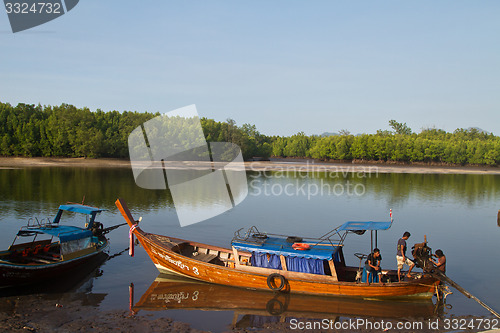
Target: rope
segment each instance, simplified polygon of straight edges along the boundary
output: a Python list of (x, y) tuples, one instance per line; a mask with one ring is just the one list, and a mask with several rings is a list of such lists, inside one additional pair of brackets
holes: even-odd
[(138, 224), (136, 222), (129, 230), (129, 254), (132, 258), (134, 255), (134, 237), (133, 233), (134, 231), (138, 226)]
[(138, 226), (137, 222), (136, 224), (135, 224), (131, 227), (129, 231), (129, 235), (132, 235), (133, 232)]

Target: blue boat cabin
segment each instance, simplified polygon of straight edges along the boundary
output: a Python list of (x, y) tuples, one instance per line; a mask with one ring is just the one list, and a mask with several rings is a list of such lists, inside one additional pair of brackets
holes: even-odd
[[(386, 230), (392, 226), (392, 217), (390, 222), (356, 221), (349, 221), (331, 231), (319, 238), (307, 238), (311, 241), (302, 244), (302, 238), (260, 233), (256, 227), (251, 227), (244, 236), (239, 234), (240, 230), (236, 232), (232, 242), (233, 253), (237, 264), (241, 269), (250, 270), (270, 269), (298, 273), (313, 274), (338, 281), (355, 281), (358, 269), (346, 266), (342, 248), (347, 234), (351, 233), (363, 235), (368, 229), (371, 233), (371, 249), (377, 246), (377, 231)], [(251, 254), (248, 264), (238, 262), (238, 251), (243, 251)]]
[(310, 245), (310, 249), (302, 250), (293, 246), (297, 243), (285, 238), (277, 237), (265, 237), (267, 238), (255, 242), (250, 239), (246, 241), (240, 240), (233, 240), (232, 245), (234, 250), (246, 251), (251, 253), (250, 265), (254, 267), (273, 269), (293, 272), (332, 276), (337, 277), (335, 266), (345, 266), (342, 250), (342, 245), (322, 244), (318, 244), (313, 247), (314, 243), (298, 243)]

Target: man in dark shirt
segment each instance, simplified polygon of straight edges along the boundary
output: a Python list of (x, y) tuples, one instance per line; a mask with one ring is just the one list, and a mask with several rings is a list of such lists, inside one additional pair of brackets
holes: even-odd
[(439, 270), (445, 274), (446, 274), (446, 257), (443, 252), (442, 250), (438, 249), (432, 257), (433, 256), (438, 258), (438, 260), (437, 262), (429, 258), (429, 260), (433, 262)]
[(372, 253), (369, 254), (365, 263), (367, 274), (367, 282), (369, 285), (370, 281), (370, 274), (373, 274), (373, 278), (374, 280), (376, 274), (380, 275), (379, 276), (379, 283), (382, 283), (381, 278), (380, 280), (381, 270), (380, 263), (382, 259), (382, 258), (380, 254), (380, 250), (377, 248), (375, 248)]
[(407, 231), (406, 231), (401, 239), (398, 240), (397, 247), (397, 251), (396, 258), (397, 256), (398, 276), (398, 281), (401, 281), (401, 269), (402, 269), (404, 265), (406, 265), (410, 267), (408, 273), (407, 272), (407, 277), (411, 278), (410, 274), (412, 270), (415, 265), (410, 259), (406, 257), (406, 248), (407, 250), (406, 240), (411, 236), (409, 232)]

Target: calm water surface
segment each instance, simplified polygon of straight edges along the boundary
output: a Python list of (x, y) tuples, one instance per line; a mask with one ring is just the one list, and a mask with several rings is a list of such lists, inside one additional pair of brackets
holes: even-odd
[[(490, 175), (384, 174), (275, 172), (248, 172), (249, 193), (246, 199), (232, 210), (204, 222), (181, 228), (169, 192), (140, 189), (135, 185), (131, 169), (61, 168), (0, 169), (0, 240), (3, 249), (8, 247), (19, 229), (31, 217), (53, 217), (59, 205), (68, 201), (81, 202), (85, 196), (85, 203), (107, 209), (99, 219), (106, 227), (124, 222), (113, 203), (119, 196), (126, 200), (134, 216), (143, 216), (142, 228), (146, 231), (227, 247), (236, 229), (254, 225), (264, 232), (316, 237), (325, 233), (348, 220), (388, 221), (390, 208), (394, 212), (394, 225), (387, 231), (379, 232), (378, 245), (383, 256), (382, 267), (396, 269), (395, 249), (397, 241), (407, 229), (412, 233), (409, 244), (422, 242), (426, 234), (431, 248), (442, 249), (447, 256), (447, 275), (494, 309), (500, 310), (499, 266), (497, 262), (500, 228), (497, 223), (497, 213), (500, 208), (500, 176)], [(224, 330), (236, 323), (240, 326), (257, 326), (262, 322), (280, 320), (269, 315), (284, 306), (296, 317), (301, 317), (292, 311), (295, 303), (304, 304), (310, 301), (294, 297), (275, 300), (272, 293), (251, 294), (177, 282), (169, 283), (154, 282), (159, 273), (141, 247), (137, 247), (134, 259), (125, 254), (113, 257), (101, 266), (99, 274), (83, 281), (79, 289), (68, 291), (76, 297), (98, 295), (95, 305), (104, 310), (129, 309), (129, 284), (134, 283), (134, 305), (148, 291), (161, 292), (171, 298), (166, 304), (171, 310), (153, 311), (144, 308), (138, 309), (138, 315), (164, 316), (191, 323), (193, 327), (215, 331)], [(448, 307), (440, 312), (442, 316), (461, 315), (489, 315), (487, 311), (455, 290), (447, 299)], [(362, 236), (348, 235), (344, 251), (347, 262), (356, 267), (359, 263), (353, 253), (370, 251), (370, 235), (366, 234)], [(128, 247), (128, 229), (122, 227), (109, 234), (111, 242), (110, 254), (118, 254)], [(342, 319), (357, 316), (374, 316), (386, 306), (366, 302), (366, 314), (361, 310), (329, 311), (343, 314)], [(218, 302), (218, 311), (208, 308), (196, 310), (196, 303), (187, 303), (186, 295), (204, 297)], [(194, 209), (207, 209), (203, 196), (195, 198), (183, 198), (184, 204), (191, 201)], [(333, 309), (359, 309), (359, 304), (337, 302), (324, 306)], [(261, 310), (251, 309), (242, 301), (254, 297)], [(417, 308), (406, 307), (409, 316), (427, 310), (417, 304)]]

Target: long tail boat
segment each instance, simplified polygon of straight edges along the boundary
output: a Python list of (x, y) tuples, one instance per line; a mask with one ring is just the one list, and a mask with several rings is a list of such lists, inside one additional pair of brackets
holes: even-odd
[[(83, 265), (93, 265), (104, 256), (109, 244), (105, 234), (120, 225), (107, 228), (103, 228), (103, 224), (96, 221), (96, 216), (104, 210), (83, 204), (66, 204), (60, 206), (54, 219), (30, 219), (27, 225), (20, 229), (10, 247), (6, 250), (0, 252), (0, 287), (12, 287), (25, 284), (38, 284), (71, 274), (75, 274)], [(61, 218), (65, 212), (85, 214), (85, 227), (72, 226), (60, 224)]]
[(364, 283), (359, 280), (362, 255), (359, 267), (350, 267), (346, 265), (342, 249), (346, 236), (351, 233), (361, 234), (368, 230), (376, 233), (380, 230), (388, 230), (392, 224), (392, 217), (390, 222), (347, 222), (319, 238), (315, 239), (309, 238), (305, 241), (301, 238), (260, 233), (255, 227), (250, 228), (243, 236), (238, 231), (232, 241), (231, 249), (224, 248), (176, 238), (144, 232), (133, 217), (124, 200), (118, 199), (115, 203), (131, 229), (131, 234), (136, 236), (157, 268), (162, 273), (176, 274), (188, 278), (211, 283), (257, 290), (268, 290), (316, 295), (373, 298), (431, 298), (436, 290), (439, 280), (427, 274), (417, 273), (410, 279), (399, 282), (395, 271), (382, 271), (383, 275), (381, 283)]

